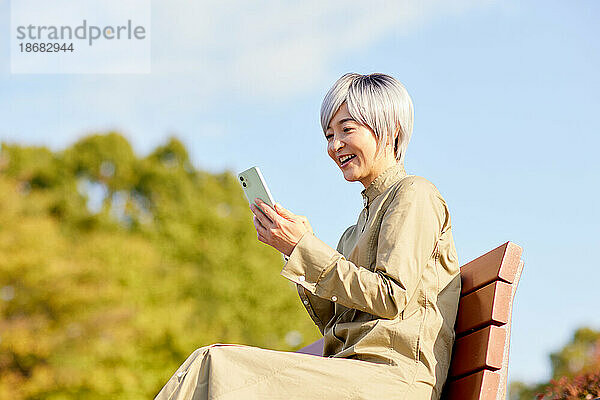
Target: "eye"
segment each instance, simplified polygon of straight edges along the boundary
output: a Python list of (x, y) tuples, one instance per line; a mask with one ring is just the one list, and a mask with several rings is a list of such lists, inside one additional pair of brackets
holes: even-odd
[(350, 133), (353, 129), (349, 127), (347, 127), (343, 129), (343, 132), (346, 133)]
[(332, 137), (333, 139), (333, 134), (328, 134), (326, 136), (325, 134), (325, 138), (329, 141)]

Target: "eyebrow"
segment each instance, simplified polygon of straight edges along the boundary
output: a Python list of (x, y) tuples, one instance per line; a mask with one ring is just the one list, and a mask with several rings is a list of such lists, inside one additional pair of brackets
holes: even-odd
[[(336, 124), (340, 125), (344, 123), (344, 122), (353, 121), (351, 122), (356, 122), (355, 119), (351, 118), (345, 118), (341, 120)], [(331, 128), (330, 124), (326, 129), (330, 129)]]

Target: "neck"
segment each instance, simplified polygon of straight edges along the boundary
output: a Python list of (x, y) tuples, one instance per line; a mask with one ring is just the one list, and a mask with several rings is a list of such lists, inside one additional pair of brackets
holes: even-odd
[(394, 158), (387, 157), (384, 159), (380, 160), (374, 168), (371, 174), (367, 177), (361, 181), (365, 189), (380, 175), (388, 169), (397, 164), (397, 160)]

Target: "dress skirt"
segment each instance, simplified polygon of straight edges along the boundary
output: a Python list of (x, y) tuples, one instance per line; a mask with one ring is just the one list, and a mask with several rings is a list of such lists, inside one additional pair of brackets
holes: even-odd
[(189, 356), (161, 390), (155, 399), (162, 400), (187, 400), (280, 399), (284, 400), (301, 399), (411, 399), (416, 398), (431, 399), (432, 385), (415, 382), (414, 369), (408, 377), (399, 367), (351, 359), (337, 358), (327, 358), (305, 354), (268, 350), (249, 346), (216, 344), (198, 349)]

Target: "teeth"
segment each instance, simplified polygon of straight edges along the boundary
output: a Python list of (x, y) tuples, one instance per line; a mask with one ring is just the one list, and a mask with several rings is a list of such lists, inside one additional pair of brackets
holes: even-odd
[(339, 158), (340, 164), (342, 164), (349, 160), (350, 159), (354, 157), (354, 155), (346, 155), (348, 156), (343, 156)]

